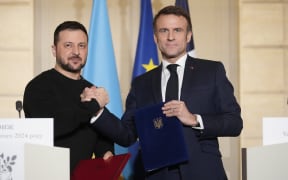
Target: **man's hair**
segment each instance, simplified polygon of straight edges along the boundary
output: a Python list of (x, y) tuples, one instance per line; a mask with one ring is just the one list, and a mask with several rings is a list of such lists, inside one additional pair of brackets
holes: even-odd
[(63, 23), (59, 24), (56, 28), (54, 32), (54, 45), (56, 45), (59, 40), (59, 34), (61, 31), (68, 30), (80, 30), (82, 31), (86, 34), (87, 38), (88, 41), (88, 34), (86, 29), (85, 26), (80, 23), (76, 21), (64, 21)]
[(187, 29), (188, 31), (192, 31), (192, 27), (191, 20), (189, 14), (182, 8), (177, 6), (169, 5), (171, 6), (167, 6), (160, 10), (155, 16), (153, 22), (153, 28), (155, 33), (156, 29), (156, 23), (158, 19), (161, 15), (171, 15), (182, 16), (186, 19), (187, 23)]

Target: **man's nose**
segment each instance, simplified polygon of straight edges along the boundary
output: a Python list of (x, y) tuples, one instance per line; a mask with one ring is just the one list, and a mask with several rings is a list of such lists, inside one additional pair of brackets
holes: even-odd
[(168, 40), (170, 40), (170, 41), (175, 39), (173, 31), (169, 31), (168, 36)]
[(73, 53), (77, 55), (79, 55), (80, 54), (79, 47), (75, 46), (74, 48), (73, 46)]

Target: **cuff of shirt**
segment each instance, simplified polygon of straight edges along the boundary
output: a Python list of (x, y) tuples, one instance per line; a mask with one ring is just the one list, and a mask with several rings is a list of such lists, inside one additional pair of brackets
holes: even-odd
[(191, 128), (202, 130), (204, 129), (203, 121), (201, 115), (195, 114), (194, 113), (195, 117), (196, 115), (197, 121), (199, 124), (199, 126), (193, 127)]
[(102, 109), (100, 109), (99, 113), (95, 116), (92, 117), (90, 121), (90, 122), (92, 125), (95, 121), (96, 123), (96, 120), (100, 117), (104, 110), (104, 108)]

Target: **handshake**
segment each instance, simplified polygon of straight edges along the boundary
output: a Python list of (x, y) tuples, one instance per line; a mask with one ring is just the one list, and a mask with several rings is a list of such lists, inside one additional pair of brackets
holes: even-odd
[(85, 88), (80, 95), (81, 101), (82, 102), (88, 102), (94, 99), (99, 103), (100, 108), (102, 108), (109, 103), (109, 97), (108, 93), (103, 87), (99, 87), (91, 86), (90, 88), (88, 87)]

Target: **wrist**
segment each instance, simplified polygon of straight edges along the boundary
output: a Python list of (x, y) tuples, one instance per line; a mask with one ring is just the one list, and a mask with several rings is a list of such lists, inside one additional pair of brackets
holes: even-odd
[(193, 122), (191, 126), (194, 127), (199, 127), (200, 125), (198, 119), (197, 121), (197, 116), (193, 114), (192, 117), (193, 115)]

